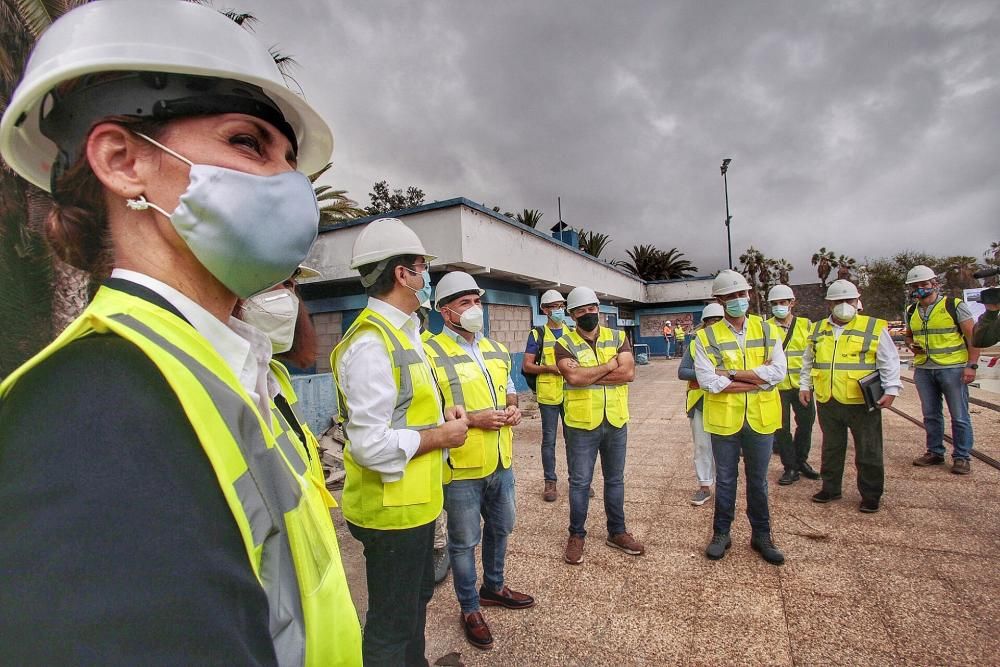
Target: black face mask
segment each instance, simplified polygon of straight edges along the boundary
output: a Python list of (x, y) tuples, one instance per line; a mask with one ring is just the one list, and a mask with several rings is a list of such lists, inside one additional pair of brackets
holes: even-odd
[(576, 322), (577, 326), (584, 331), (592, 331), (598, 327), (599, 323), (599, 313), (588, 313), (577, 317)]

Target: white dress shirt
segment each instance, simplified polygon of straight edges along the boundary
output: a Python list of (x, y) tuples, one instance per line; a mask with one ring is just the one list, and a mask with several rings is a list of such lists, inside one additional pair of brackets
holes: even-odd
[(115, 268), (110, 277), (118, 278), (144, 286), (165, 299), (207, 340), (237, 377), (240, 384), (258, 408), (266, 423), (270, 422), (271, 400), (279, 392), (279, 386), (270, 373), (269, 365), (272, 355), (272, 345), (267, 335), (250, 325), (232, 316), (224, 323), (200, 305), (179, 291), (162, 282), (147, 275), (127, 269)]
[[(337, 377), (347, 405), (349, 417), (344, 426), (352, 457), (358, 465), (380, 473), (383, 483), (397, 481), (402, 478), (406, 465), (420, 446), (420, 432), (409, 429), (391, 429), (390, 424), (398, 396), (389, 355), (381, 336), (373, 331), (363, 331), (355, 337), (348, 348), (341, 354), (337, 367)], [(421, 358), (427, 361), (420, 336), (419, 320), (416, 314), (407, 314), (381, 300), (371, 297), (366, 306), (382, 316), (405, 334)], [(435, 385), (434, 397), (438, 407), (438, 424), (443, 423), (440, 397)]]
[[(900, 362), (897, 349), (886, 327), (881, 330), (876, 351), (876, 365), (885, 394), (896, 396), (900, 393), (902, 386), (900, 375)], [(809, 344), (803, 356), (803, 363), (800, 376), (800, 390), (811, 391), (813, 386), (810, 373), (813, 363), (815, 354), (813, 345)], [(830, 318), (834, 340), (838, 340), (846, 325), (840, 324)]]
[[(722, 392), (732, 382), (728, 377), (717, 374), (715, 364), (703, 348), (700, 338), (697, 338), (695, 348), (695, 370), (698, 383), (702, 389), (714, 394)], [(760, 390), (768, 390), (781, 383), (787, 373), (787, 363), (783, 348), (781, 338), (776, 338), (770, 355), (770, 363), (751, 369), (766, 384), (758, 386)], [(744, 351), (747, 328), (747, 318), (744, 318), (741, 329), (737, 330), (727, 318), (722, 320), (725, 324), (735, 335), (740, 349)]]
[[(499, 409), (503, 410), (506, 405), (506, 396), (502, 400), (496, 395), (496, 391), (492, 384), (486, 365), (485, 360), (479, 347), (479, 341), (484, 337), (480, 331), (475, 334), (472, 342), (467, 342), (464, 337), (447, 326), (443, 326), (443, 332), (454, 340), (464, 352), (472, 357), (477, 363), (487, 379), (487, 383), (493, 396), (495, 405), (497, 405)], [(517, 394), (516, 389), (509, 373), (508, 374), (506, 389), (506, 394)]]

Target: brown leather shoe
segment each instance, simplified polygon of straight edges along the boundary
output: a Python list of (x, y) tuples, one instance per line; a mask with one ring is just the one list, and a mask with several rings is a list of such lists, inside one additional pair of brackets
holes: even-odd
[(953, 474), (967, 475), (971, 473), (971, 464), (969, 459), (954, 459), (951, 471)]
[(480, 603), (483, 606), (500, 606), (510, 609), (524, 609), (532, 607), (536, 604), (532, 596), (511, 590), (506, 584), (499, 592), (495, 592), (488, 590), (484, 585), (479, 589)]
[(466, 639), (473, 646), (482, 650), (487, 650), (492, 648), (493, 640), (490, 630), (481, 612), (477, 611), (470, 614), (461, 614), (461, 618)]
[(622, 533), (609, 537), (605, 540), (607, 545), (621, 550), (631, 555), (642, 555), (646, 547), (637, 541), (627, 532)]
[(585, 540), (583, 536), (571, 535), (568, 540), (564, 556), (565, 563), (576, 565), (582, 563), (583, 559), (584, 544)]
[(547, 502), (554, 502), (557, 498), (557, 488), (556, 481), (550, 480), (545, 480), (544, 485), (543, 499)]
[(923, 455), (912, 462), (914, 466), (925, 467), (944, 463), (944, 457), (933, 453), (927, 450)]

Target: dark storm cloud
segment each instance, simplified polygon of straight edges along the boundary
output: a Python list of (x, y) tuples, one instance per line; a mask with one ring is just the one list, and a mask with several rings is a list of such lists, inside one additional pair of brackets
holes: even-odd
[(733, 157), (730, 176), (734, 255), (751, 243), (796, 265), (798, 280), (810, 279), (809, 255), (822, 244), (861, 259), (907, 248), (978, 255), (1000, 235), (997, 138), (1000, 122), (999, 11), (994, 2), (689, 2), (685, 3), (523, 2), (247, 2), (240, 6), (259, 15), (261, 37), (295, 55), (301, 66), (295, 77), (334, 128), (337, 144), (331, 181), (365, 204), (372, 182), (386, 177), (395, 188), (418, 184), (431, 200), (463, 196), (508, 210), (542, 208), (548, 225), (557, 221), (556, 195), (562, 195), (564, 219), (575, 226), (611, 233), (616, 257), (635, 242), (681, 248), (706, 272), (726, 263), (721, 158)]

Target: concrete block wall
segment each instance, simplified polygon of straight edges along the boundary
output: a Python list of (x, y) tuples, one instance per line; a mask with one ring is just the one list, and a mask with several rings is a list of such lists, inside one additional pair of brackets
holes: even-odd
[(319, 356), (316, 365), (316, 373), (326, 373), (331, 371), (329, 363), (330, 353), (343, 336), (342, 327), (342, 312), (326, 312), (324, 313), (317, 313), (312, 316), (314, 326), (317, 332)]
[(511, 353), (522, 352), (532, 325), (532, 312), (530, 306), (490, 304), (488, 308), (489, 324), (489, 337), (505, 345)]

